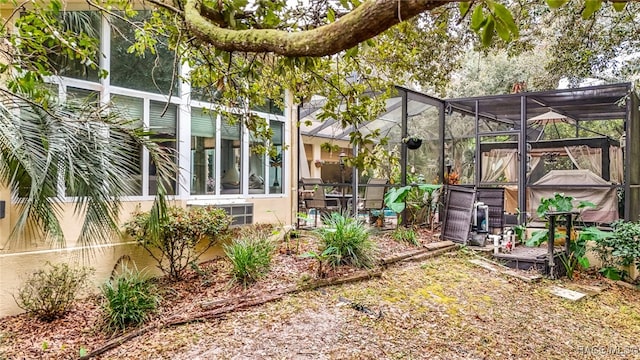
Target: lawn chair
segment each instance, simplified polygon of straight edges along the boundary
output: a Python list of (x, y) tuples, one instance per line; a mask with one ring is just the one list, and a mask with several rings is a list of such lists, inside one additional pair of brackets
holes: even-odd
[(372, 211), (374, 210), (383, 211), (384, 207), (384, 197), (386, 189), (386, 186), (380, 186), (389, 183), (387, 179), (370, 178), (365, 189), (365, 193), (361, 203), (360, 210), (366, 212), (370, 221), (372, 218)]
[(304, 190), (313, 190), (313, 196), (309, 199), (305, 200), (307, 209), (314, 209), (316, 214), (314, 223), (316, 228), (318, 224), (318, 217), (323, 214), (335, 211), (340, 211), (339, 199), (326, 199), (325, 192), (322, 179), (318, 178), (301, 178)]

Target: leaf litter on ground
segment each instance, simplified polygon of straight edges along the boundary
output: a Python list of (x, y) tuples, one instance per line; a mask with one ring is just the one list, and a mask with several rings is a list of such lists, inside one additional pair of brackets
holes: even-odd
[[(554, 296), (547, 289), (552, 284), (563, 285), (564, 281), (543, 280), (538, 283), (528, 283), (479, 268), (469, 263), (470, 255), (458, 252), (450, 256), (442, 256), (415, 263), (405, 263), (388, 267), (380, 278), (285, 296), (282, 300), (231, 313), (214, 320), (156, 329), (121, 345), (102, 355), (103, 359), (359, 359), (431, 358), (436, 359), (557, 359), (593, 357), (588, 350), (604, 348), (637, 351), (637, 335), (640, 331), (640, 292), (613, 284), (600, 294), (573, 303)], [(80, 348), (91, 351), (108, 339), (96, 325), (99, 315), (97, 306), (82, 302), (63, 322), (38, 325), (22, 316), (0, 319), (0, 358), (77, 358)], [(313, 261), (295, 256), (279, 254), (269, 276), (247, 289), (230, 284), (221, 258), (202, 265), (211, 269), (206, 282), (195, 274), (182, 283), (169, 285), (167, 303), (155, 321), (170, 315), (178, 309), (185, 312), (196, 311), (201, 302), (238, 296), (252, 296), (271, 288), (297, 282), (315, 274)], [(388, 254), (406, 252), (410, 247), (390, 243), (387, 234), (375, 237)], [(577, 282), (587, 285), (602, 285), (602, 278), (585, 274)], [(300, 252), (314, 248), (314, 240), (304, 239)], [(337, 274), (348, 274), (352, 269), (336, 269)]]

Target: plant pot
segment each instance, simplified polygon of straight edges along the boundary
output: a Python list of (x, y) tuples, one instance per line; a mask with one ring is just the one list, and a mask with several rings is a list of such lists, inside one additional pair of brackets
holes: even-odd
[(417, 139), (409, 138), (406, 140), (406, 144), (408, 148), (409, 149), (414, 150), (419, 148), (420, 147), (422, 143), (422, 139)]

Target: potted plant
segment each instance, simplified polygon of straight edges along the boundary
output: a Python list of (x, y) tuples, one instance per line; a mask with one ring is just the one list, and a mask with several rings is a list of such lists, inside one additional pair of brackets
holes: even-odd
[(316, 159), (314, 162), (315, 167), (318, 168), (322, 167), (322, 166), (324, 162), (322, 160)]
[(273, 187), (279, 187), (280, 185), (278, 179), (278, 168), (282, 166), (282, 153), (278, 153), (270, 156), (270, 166), (274, 168), (275, 172)]
[(408, 136), (402, 139), (402, 142), (406, 144), (408, 148), (413, 150), (417, 149), (421, 146), (422, 142), (422, 139), (414, 135), (415, 136)]
[(416, 215), (416, 210), (422, 210), (426, 211), (424, 218), (426, 215), (426, 220), (431, 221), (430, 212), (432, 204), (431, 203), (433, 192), (442, 186), (438, 184), (420, 184), (416, 185), (409, 185), (402, 187), (389, 189), (386, 193), (384, 198), (384, 202), (387, 207), (398, 214), (402, 213), (405, 209), (410, 210), (410, 214), (407, 214), (409, 220), (407, 223), (419, 221), (420, 217)]
[[(560, 193), (554, 193), (553, 197), (548, 199), (542, 198), (540, 203), (536, 210), (536, 213), (539, 218), (544, 218), (546, 213), (550, 211), (554, 211), (569, 212), (574, 211), (574, 207), (573, 202), (574, 198)], [(544, 242), (548, 240), (548, 229), (532, 232), (532, 237), (526, 242), (526, 246), (535, 247), (540, 245)], [(588, 208), (596, 208), (595, 204), (589, 201), (580, 201), (577, 208), (580, 212)], [(563, 229), (559, 227), (555, 229), (556, 237), (561, 237)], [(570, 235), (570, 239), (575, 240), (578, 235), (574, 233)]]
[[(595, 233), (600, 231), (596, 228), (586, 228), (579, 236), (574, 228), (569, 235), (562, 236), (562, 232), (566, 233), (566, 227), (556, 225), (554, 232), (554, 241), (559, 238), (569, 242), (567, 253), (563, 252), (557, 255), (561, 263), (564, 267), (566, 274), (570, 279), (573, 279), (574, 272), (578, 264), (585, 268), (589, 268), (589, 261), (586, 255), (586, 242), (591, 239)], [(536, 210), (537, 216), (541, 218), (551, 211), (562, 212), (574, 212), (573, 197), (559, 193), (555, 193), (553, 197), (548, 199), (542, 198), (540, 204)], [(538, 246), (544, 242), (549, 241), (549, 224), (546, 223), (547, 229), (536, 231), (532, 233), (532, 238), (525, 243), (528, 246)], [(595, 204), (589, 201), (580, 201), (577, 208), (580, 212), (588, 208), (596, 208)]]

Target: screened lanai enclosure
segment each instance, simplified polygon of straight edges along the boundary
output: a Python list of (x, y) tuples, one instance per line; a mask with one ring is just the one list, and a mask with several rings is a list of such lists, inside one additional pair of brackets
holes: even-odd
[(445, 154), (453, 163), (453, 171), (460, 171), (462, 182), (479, 187), (496, 186), (505, 188), (505, 210), (510, 213), (524, 208), (532, 216), (542, 196), (548, 198), (555, 192), (561, 192), (580, 200), (589, 200), (598, 205), (596, 209), (585, 212), (585, 221), (608, 223), (616, 219), (637, 220), (640, 213), (640, 164), (638, 158), (640, 154), (640, 133), (638, 115), (638, 99), (627, 83), (580, 88), (461, 99), (445, 100)]
[[(319, 115), (325, 100), (320, 96), (299, 107), (300, 130), (300, 141), (305, 146), (300, 146), (299, 167), (299, 176), (322, 178), (329, 186), (336, 187), (345, 186), (349, 188), (348, 194), (364, 194), (363, 188), (370, 178), (385, 178), (395, 185), (402, 185), (416, 182), (441, 183), (444, 169), (443, 154), (444, 146), (443, 141), (444, 102), (440, 99), (400, 87), (396, 87), (395, 95), (386, 100), (386, 110), (375, 119), (363, 122), (357, 130), (366, 135), (374, 131), (380, 131), (380, 138), (387, 138), (386, 149), (396, 161), (384, 161), (381, 167), (376, 169), (352, 169), (343, 165), (343, 158), (355, 155), (359, 150), (349, 144), (350, 134), (357, 129), (353, 127), (342, 128), (339, 121), (335, 119), (321, 119)], [(421, 138), (423, 143), (417, 150), (410, 150), (402, 140), (413, 136)]]
[[(525, 209), (530, 214), (534, 214), (540, 198), (560, 191), (579, 200), (588, 199), (598, 206), (585, 220), (597, 223), (608, 223), (616, 219), (637, 220), (640, 213), (640, 137), (639, 102), (629, 83), (580, 88), (468, 98), (443, 100), (400, 87), (396, 87), (396, 95), (387, 100), (386, 110), (375, 119), (364, 122), (358, 130), (365, 133), (378, 129), (388, 140), (387, 148), (399, 159), (395, 169), (381, 169), (361, 172), (341, 166), (343, 157), (358, 153), (348, 142), (352, 128), (341, 129), (337, 120), (318, 120), (317, 115), (323, 103), (321, 98), (313, 99), (299, 108), (301, 149), (299, 176), (323, 177), (324, 172), (330, 173), (334, 165), (342, 176), (324, 180), (344, 184), (354, 192), (371, 177), (395, 178), (395, 184), (420, 183), (443, 183), (445, 176), (464, 186), (479, 188), (504, 188), (504, 210), (512, 214)], [(402, 140), (413, 136), (422, 138), (422, 146), (411, 151)]]

